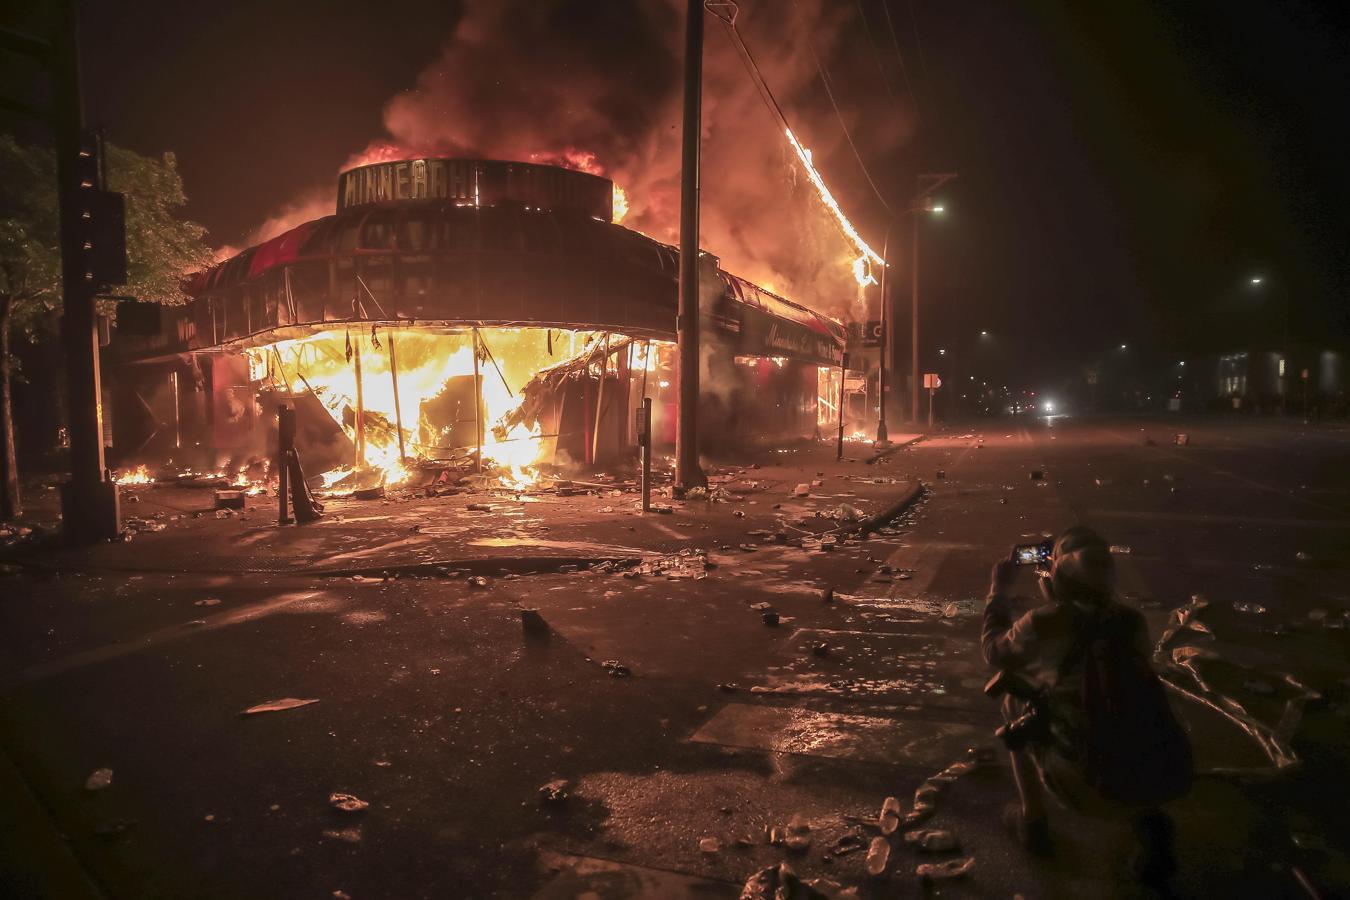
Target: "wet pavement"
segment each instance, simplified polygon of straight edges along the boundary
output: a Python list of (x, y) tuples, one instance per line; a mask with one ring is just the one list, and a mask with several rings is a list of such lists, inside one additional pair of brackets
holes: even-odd
[[(1197, 669), (1169, 671), (1204, 774), (1177, 808), (1184, 896), (1300, 896), (1295, 869), (1329, 896), (1350, 886), (1342, 795), (1348, 750), (1350, 476), (1343, 464), (1350, 434), (1221, 421), (1189, 423), (1190, 445), (1173, 446), (1169, 422), (994, 421), (898, 450), (881, 463), (832, 461), (832, 447), (797, 448), (721, 474), (754, 486), (721, 502), (674, 503), (671, 515), (637, 514), (632, 494), (464, 496), (333, 502), (323, 524), (278, 530), (264, 496), (240, 517), (196, 516), (181, 492), (146, 487), (131, 512), (169, 527), (81, 553), (31, 556), (0, 582), (0, 743), (18, 776), (0, 782), (32, 796), (24, 830), (77, 857), (95, 897), (735, 897), (751, 873), (786, 860), (800, 875), (856, 888), (859, 896), (1130, 896), (1123, 826), (1056, 815), (1057, 859), (1033, 865), (1015, 849), (998, 820), (1014, 789), (1000, 755), (948, 771), (984, 746), (997, 719), (976, 645), (989, 564), (1009, 547), (1083, 520), (1121, 546), (1122, 592), (1145, 612), (1155, 641), (1196, 593), (1210, 601), (1196, 618), (1212, 634), (1185, 628), (1160, 649), (1160, 662), (1191, 646)], [(884, 798), (933, 810), (895, 832), (886, 873), (871, 878), (864, 866)], [(834, 515), (844, 503), (869, 516), (906, 494), (921, 479), (928, 497), (877, 534), (851, 534)], [(926, 852), (902, 837), (915, 828), (952, 831), (959, 850)], [(922, 882), (917, 865), (974, 858), (964, 877)], [(39, 879), (43, 866), (4, 841), (4, 869)], [(285, 697), (318, 702), (243, 717), (244, 709)], [(336, 791), (360, 798), (368, 808), (344, 812), (329, 801)], [(523, 631), (521, 609), (536, 610), (548, 633)], [(90, 792), (85, 781), (98, 768), (112, 769), (111, 784)], [(1298, 761), (1278, 769), (1271, 754), (1284, 746)]]

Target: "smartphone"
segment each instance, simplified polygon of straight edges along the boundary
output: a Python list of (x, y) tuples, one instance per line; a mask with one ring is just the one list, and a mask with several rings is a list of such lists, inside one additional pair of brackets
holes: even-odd
[(1017, 565), (1043, 565), (1049, 562), (1052, 546), (1048, 541), (1034, 544), (1015, 545), (1013, 555)]

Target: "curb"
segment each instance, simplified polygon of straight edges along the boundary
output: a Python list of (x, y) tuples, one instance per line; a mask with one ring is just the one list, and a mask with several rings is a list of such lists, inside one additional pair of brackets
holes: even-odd
[(857, 532), (864, 535), (878, 530), (907, 511), (927, 494), (929, 488), (921, 481), (917, 481), (913, 487), (892, 504), (873, 516), (842, 529), (837, 533), (846, 534)]
[[(439, 570), (455, 570), (472, 575), (531, 574), (555, 573), (565, 566), (587, 567), (607, 562), (617, 565), (630, 565), (640, 563), (644, 555), (630, 554), (608, 554), (593, 556), (510, 556), (439, 560), (337, 568), (282, 567), (274, 568), (216, 568), (160, 569), (108, 566), (79, 567), (61, 566), (48, 562), (28, 561), (19, 567), (27, 574), (55, 575), (59, 573), (190, 576), (249, 575), (289, 576), (318, 578), (381, 577), (392, 574), (439, 576)], [(645, 555), (661, 555), (654, 550)]]
[(924, 441), (929, 436), (926, 434), (920, 434), (905, 441), (893, 444), (889, 447), (878, 451), (874, 451), (873, 456), (866, 460), (866, 464), (870, 465), (874, 464), (880, 460), (888, 457), (901, 448), (912, 446)]

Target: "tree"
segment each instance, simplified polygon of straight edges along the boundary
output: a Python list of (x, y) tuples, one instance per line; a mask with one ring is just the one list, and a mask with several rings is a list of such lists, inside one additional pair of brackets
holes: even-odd
[[(55, 157), (51, 149), (18, 143), (12, 136), (0, 135), (0, 520), (14, 518), (21, 510), (12, 410), (12, 383), (17, 364), (11, 349), (12, 335), (17, 332), (30, 341), (55, 334), (56, 311), (61, 302), (61, 269)], [(186, 275), (211, 264), (211, 252), (203, 242), (204, 227), (179, 218), (176, 211), (187, 201), (172, 153), (156, 159), (113, 146), (107, 146), (108, 189), (125, 193), (128, 269), (128, 283), (117, 293), (150, 302), (177, 304), (189, 300), (182, 287)]]

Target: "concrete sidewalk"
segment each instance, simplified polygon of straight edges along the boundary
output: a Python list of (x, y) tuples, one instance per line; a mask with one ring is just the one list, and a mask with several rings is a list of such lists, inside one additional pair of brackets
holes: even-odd
[(561, 566), (634, 561), (646, 556), (676, 552), (694, 543), (707, 549), (790, 540), (835, 529), (850, 517), (866, 518), (882, 510), (908, 491), (914, 480), (905, 465), (904, 451), (922, 436), (904, 434), (890, 449), (874, 455), (869, 444), (846, 443), (844, 460), (835, 459), (834, 443), (804, 443), (790, 448), (755, 452), (741, 464), (708, 466), (710, 498), (671, 500), (669, 473), (657, 473), (652, 505), (666, 511), (641, 514), (638, 489), (631, 479), (601, 474), (581, 477), (583, 485), (559, 491), (553, 478), (521, 491), (478, 478), (453, 495), (428, 497), (420, 490), (390, 488), (385, 499), (361, 500), (339, 494), (324, 498), (325, 517), (307, 526), (278, 526), (273, 493), (249, 496), (244, 511), (215, 511), (212, 490), (163, 484), (129, 485), (122, 488), (126, 541), (75, 549), (51, 547), (36, 553), (10, 554), (8, 562), (36, 570), (140, 573), (370, 575), (385, 573), (423, 574), (555, 571)]

